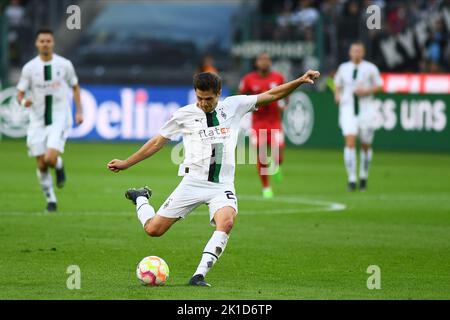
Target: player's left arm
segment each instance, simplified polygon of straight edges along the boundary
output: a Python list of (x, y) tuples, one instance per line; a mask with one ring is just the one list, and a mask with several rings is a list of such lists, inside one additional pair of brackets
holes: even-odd
[[(289, 97), (285, 97), (284, 99), (279, 100), (278, 105), (279, 109), (281, 112), (285, 111), (288, 107), (289, 99)], [(281, 74), (280, 77), (280, 85), (286, 82), (283, 76)]]
[(81, 91), (77, 76), (73, 65), (69, 60), (67, 60), (66, 67), (66, 81), (68, 85), (72, 88), (73, 92), (73, 97), (75, 104), (76, 109), (75, 118), (76, 124), (80, 124), (84, 121), (83, 117), (81, 101), (81, 95), (80, 91)]
[(304, 75), (296, 79), (284, 84), (278, 86), (258, 95), (257, 94), (257, 98), (256, 107), (264, 106), (284, 98), (291, 94), (295, 90), (300, 86), (304, 84), (314, 84), (314, 80), (320, 77), (320, 72), (312, 70), (308, 70)]
[(17, 100), (19, 104), (20, 105), (27, 108), (32, 106), (32, 102), (30, 99), (26, 99), (25, 96), (26, 96), (26, 92), (30, 89), (31, 82), (31, 78), (29, 74), (29, 69), (27, 65), (23, 67), (19, 81), (17, 87)]
[(80, 88), (79, 84), (76, 85), (72, 87), (73, 91), (73, 98), (75, 103), (76, 109), (75, 119), (77, 124), (80, 124), (84, 121), (83, 116), (81, 103), (81, 99)]

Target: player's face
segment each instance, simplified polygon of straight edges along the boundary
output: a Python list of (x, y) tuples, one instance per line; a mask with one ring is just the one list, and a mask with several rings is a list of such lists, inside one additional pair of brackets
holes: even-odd
[(52, 53), (53, 53), (54, 44), (54, 40), (53, 35), (49, 34), (39, 34), (39, 35), (36, 40), (35, 44), (37, 48), (40, 55), (48, 55)]
[(196, 92), (197, 100), (197, 106), (201, 108), (203, 111), (208, 113), (213, 111), (217, 105), (219, 98), (221, 94), (220, 90), (218, 94), (214, 93), (212, 90), (206, 91), (204, 91), (196, 89), (195, 92)]
[(267, 72), (270, 70), (272, 62), (270, 56), (266, 54), (262, 54), (257, 58), (256, 62), (256, 66), (259, 72)]
[(364, 47), (360, 45), (352, 45), (350, 49), (349, 54), (351, 61), (355, 63), (358, 63), (363, 60), (365, 53)]

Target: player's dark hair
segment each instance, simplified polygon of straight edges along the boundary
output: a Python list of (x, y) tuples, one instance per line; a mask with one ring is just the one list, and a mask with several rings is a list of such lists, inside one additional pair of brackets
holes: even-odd
[(203, 91), (208, 91), (212, 90), (216, 95), (220, 92), (222, 85), (222, 81), (220, 77), (216, 74), (208, 72), (203, 72), (201, 73), (195, 74), (193, 78), (193, 83), (194, 89), (197, 89)]
[(35, 39), (37, 39), (40, 34), (51, 34), (53, 37), (53, 31), (49, 28), (43, 27), (45, 28), (41, 28), (36, 32)]
[(356, 40), (352, 42), (351, 45), (351, 46), (356, 45), (356, 46), (360, 46), (365, 49), (365, 45), (363, 41), (360, 40)]

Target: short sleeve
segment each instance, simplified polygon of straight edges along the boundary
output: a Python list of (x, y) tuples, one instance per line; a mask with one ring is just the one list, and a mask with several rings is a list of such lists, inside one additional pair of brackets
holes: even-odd
[(340, 65), (334, 77), (334, 82), (335, 86), (342, 87), (343, 83), (342, 74), (342, 68)]
[(73, 65), (72, 62), (68, 61), (67, 70), (66, 80), (69, 86), (72, 87), (76, 86), (78, 83), (78, 79)]
[(182, 133), (182, 127), (177, 118), (175, 113), (170, 120), (169, 120), (160, 128), (159, 133), (162, 136), (167, 139), (174, 140)]
[(31, 84), (31, 80), (29, 72), (27, 66), (24, 66), (21, 73), (20, 79), (17, 85), (17, 89), (20, 91), (25, 92), (28, 90), (29, 90)]
[(237, 95), (228, 98), (227, 97), (228, 101), (235, 109), (236, 114), (240, 115), (240, 117), (243, 117), (246, 113), (257, 110), (256, 104), (257, 100), (257, 95)]

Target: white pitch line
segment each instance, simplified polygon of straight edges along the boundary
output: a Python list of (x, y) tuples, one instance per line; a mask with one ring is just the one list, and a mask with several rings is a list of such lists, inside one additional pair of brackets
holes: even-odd
[(316, 206), (313, 208), (296, 208), (274, 209), (269, 210), (263, 209), (256, 211), (251, 211), (243, 210), (242, 213), (245, 214), (293, 214), (307, 212), (327, 212), (344, 211), (347, 207), (346, 205), (341, 203), (294, 196), (283, 196), (275, 197), (272, 199), (265, 199), (260, 196), (241, 195), (243, 196), (238, 196), (238, 199), (256, 201), (266, 203), (281, 203), (298, 204)]
[[(314, 206), (313, 207), (303, 208), (266, 209), (250, 211), (248, 210), (240, 210), (241, 213), (245, 215), (255, 215), (288, 214), (306, 213), (319, 212), (334, 212), (346, 210), (347, 206), (341, 203), (315, 199), (295, 196), (283, 196), (275, 197), (272, 199), (265, 199), (260, 196), (252, 195), (238, 195), (238, 200), (253, 201), (271, 204), (282, 203), (306, 205)], [(131, 208), (130, 211), (124, 212), (101, 212), (97, 211), (91, 212), (82, 211), (78, 212), (46, 213), (40, 212), (0, 212), (0, 216), (20, 216), (47, 217), (51, 216), (57, 218), (67, 216), (78, 216), (82, 217), (91, 216), (125, 216), (134, 217), (133, 211)], [(195, 215), (205, 213), (204, 210), (196, 210), (189, 215)]]

